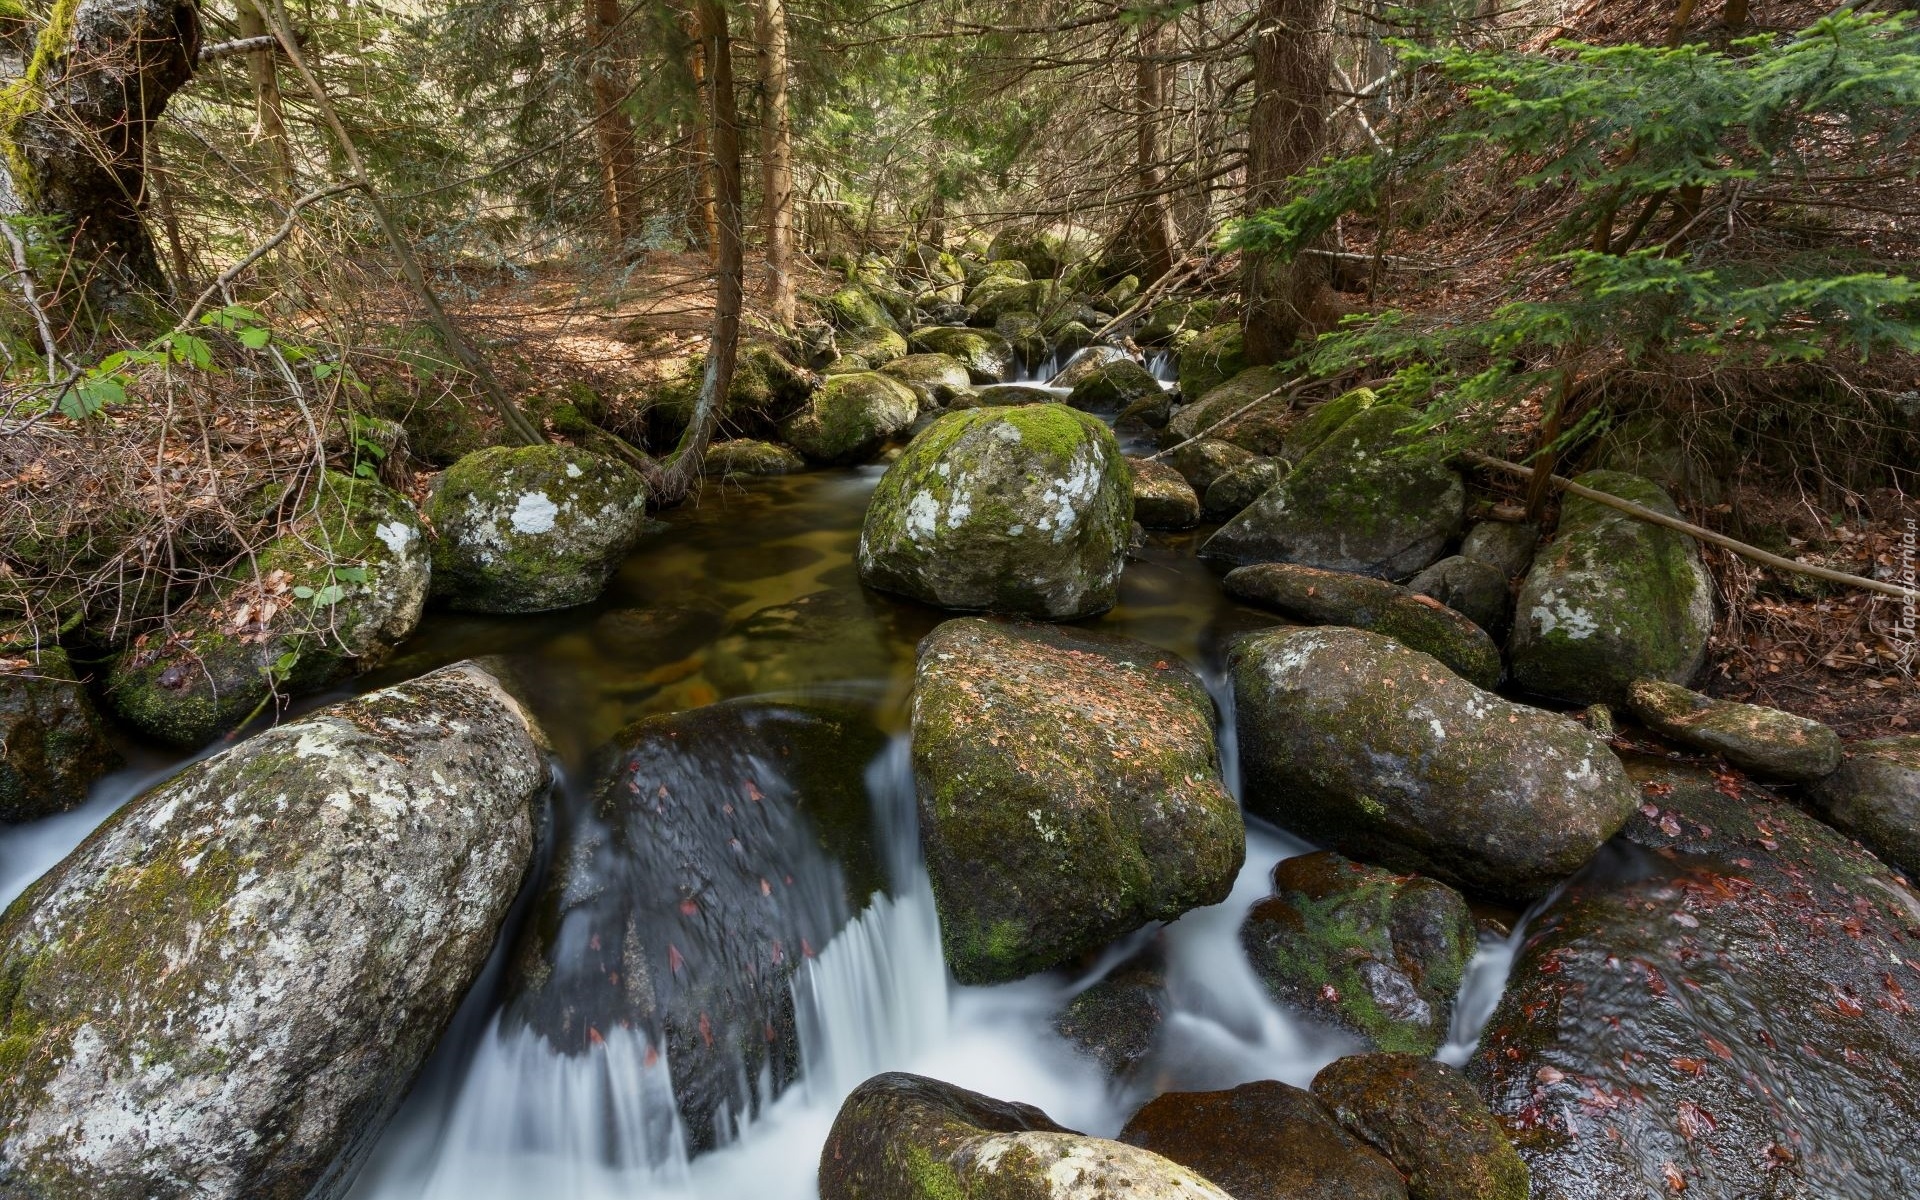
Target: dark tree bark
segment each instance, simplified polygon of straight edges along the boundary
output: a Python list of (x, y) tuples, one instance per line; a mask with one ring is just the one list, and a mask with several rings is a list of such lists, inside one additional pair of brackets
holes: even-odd
[(1163, 23), (1150, 20), (1141, 26), (1137, 40), (1139, 60), (1136, 66), (1135, 101), (1138, 112), (1136, 131), (1136, 166), (1139, 188), (1144, 197), (1139, 215), (1141, 248), (1147, 265), (1147, 284), (1169, 273), (1179, 252), (1179, 239), (1160, 161), (1160, 135), (1170, 67), (1159, 59), (1165, 42)]
[(0, 82), (0, 214), (56, 218), (76, 262), (68, 277), (88, 280), (88, 292), (103, 303), (136, 288), (160, 289), (164, 282), (151, 238), (142, 220), (146, 136), (168, 101), (192, 76), (201, 40), (198, 12), (193, 0), (57, 0), (17, 76)]
[(641, 233), (634, 126), (621, 105), (628, 89), (624, 65), (617, 60), (613, 40), (624, 19), (619, 0), (584, 0), (591, 59), (589, 67), (590, 96), (594, 109), (593, 123), (600, 160), (606, 210), (611, 238), (618, 248)]
[[(1331, 43), (1332, 0), (1262, 0), (1254, 40), (1254, 99), (1249, 125), (1247, 207), (1250, 212), (1273, 207), (1284, 199), (1286, 180), (1317, 163), (1326, 149), (1328, 83), (1332, 70)], [(1325, 303), (1328, 286), (1327, 259), (1312, 254), (1285, 261), (1271, 255), (1247, 254), (1243, 266), (1245, 348), (1250, 362), (1263, 363), (1286, 357), (1293, 343)]]

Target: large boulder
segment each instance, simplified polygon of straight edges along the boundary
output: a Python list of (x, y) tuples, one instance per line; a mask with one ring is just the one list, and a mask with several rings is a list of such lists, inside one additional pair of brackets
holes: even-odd
[[(1332, 1110), (1347, 1129), (1379, 1150), (1404, 1175), (1410, 1200), (1529, 1200), (1529, 1169), (1499, 1121), (1476, 1092), (1471, 1081), (1454, 1067), (1415, 1054), (1380, 1053), (1348, 1056), (1325, 1066), (1311, 1082), (1312, 1093)], [(1547, 1189), (1561, 1181), (1553, 1175), (1534, 1173)], [(1667, 1193), (1622, 1191), (1602, 1194), (1618, 1197)]]
[(824, 306), (829, 318), (838, 329), (852, 332), (875, 329), (895, 330), (896, 326), (893, 316), (873, 288), (855, 282), (830, 293), (825, 299)]
[(1170, 436), (1182, 440), (1202, 435), (1221, 439), (1263, 456), (1280, 453), (1293, 420), (1289, 398), (1271, 394), (1283, 389), (1287, 378), (1275, 367), (1259, 366), (1243, 370), (1198, 397), (1187, 393), (1187, 402), (1174, 415), (1167, 429)]
[(0, 932), (0, 1194), (126, 1200), (189, 1195), (217, 1200), (299, 1200), (340, 1195), (481, 970), (531, 860), (535, 801), (546, 783), (545, 760), (527, 716), (489, 674), (463, 663), (283, 724), (189, 768), (126, 805), (7, 910)]
[(1290, 428), (1282, 448), (1277, 454), (1289, 465), (1297, 464), (1322, 444), (1354, 417), (1381, 402), (1371, 389), (1357, 388), (1305, 410)]
[(120, 761), (93, 702), (59, 646), (0, 646), (0, 824), (27, 821), (76, 808), (86, 797), (91, 783)]
[(1229, 668), (1236, 704), (1244, 794), (1248, 810), (1360, 860), (1430, 875), (1475, 893), (1521, 902), (1536, 898), (1580, 867), (1624, 822), (1639, 800), (1607, 745), (1569, 718), (1509, 702), (1470, 684), (1435, 659), (1376, 633), (1330, 627), (1265, 631), (1240, 640), (1229, 654)]
[(1226, 575), (1221, 584), (1230, 597), (1305, 622), (1353, 627), (1384, 634), (1413, 649), (1433, 655), (1453, 671), (1480, 688), (1493, 689), (1501, 681), (1502, 665), (1499, 650), (1485, 631), (1462, 614), (1412, 590), (1371, 577), (1282, 563), (1267, 563), (1237, 568)]
[(1165, 453), (1168, 462), (1186, 478), (1197, 494), (1206, 494), (1215, 482), (1250, 463), (1261, 461), (1249, 451), (1220, 440), (1204, 439), (1177, 444)]
[(991, 407), (949, 413), (924, 430), (885, 474), (870, 500), (857, 553), (861, 578), (871, 586), (949, 609), (992, 611), (1060, 620), (1076, 619), (1106, 611), (1114, 604), (1133, 514), (1130, 475), (1109, 429), (1096, 419), (1056, 403), (1013, 408)]
[(845, 1100), (822, 1148), (819, 1169), (819, 1200), (1092, 1200), (1237, 1200), (1190, 1170), (1135, 1146), (1072, 1133), (1032, 1106), (998, 1101), (950, 1084), (906, 1073), (887, 1073), (862, 1082)]
[(1240, 325), (1229, 323), (1213, 326), (1187, 342), (1178, 353), (1178, 379), (1181, 395), (1191, 403), (1237, 375), (1247, 367)]
[(781, 426), (781, 437), (811, 462), (836, 465), (862, 463), (871, 460), (888, 442), (909, 430), (920, 412), (916, 392), (890, 375), (869, 371), (835, 375), (825, 380), (806, 404)]
[(1240, 940), (1256, 973), (1276, 1001), (1324, 1020), (1360, 1037), (1373, 1049), (1432, 1055), (1447, 1039), (1456, 995), (1477, 942), (1474, 921), (1465, 899), (1447, 885), (1416, 875), (1398, 875), (1351, 861), (1329, 850), (1283, 860), (1272, 871), (1273, 894), (1252, 906), (1240, 928)]
[(1194, 1170), (1231, 1193), (1235, 1200), (1405, 1200), (1407, 1191), (1397, 1170), (1375, 1150), (1344, 1130), (1325, 1106), (1308, 1092), (1275, 1080), (1262, 1080), (1223, 1091), (1166, 1093), (1150, 1101), (1132, 1116), (1118, 1138)]
[(1137, 401), (1162, 395), (1165, 390), (1147, 369), (1132, 359), (1122, 357), (1068, 381), (1064, 373), (1053, 381), (1054, 387), (1070, 387), (1067, 401), (1072, 407), (1095, 412), (1120, 412)]
[(182, 748), (195, 748), (244, 722), (277, 693), (312, 691), (346, 675), (381, 664), (417, 625), (436, 571), (417, 517), (407, 501), (375, 482), (329, 472), (303, 506), (303, 515), (248, 562), (230, 571), (211, 595), (175, 616), (171, 633), (139, 638), (115, 659), (107, 676), (107, 703), (127, 724), (154, 739)]
[(1205, 490), (1203, 498), (1203, 515), (1208, 521), (1224, 522), (1241, 512), (1284, 477), (1285, 469), (1281, 461), (1270, 458), (1255, 458), (1241, 463), (1213, 480)]
[(913, 697), (913, 761), (920, 807), (922, 844), (936, 899), (946, 960), (962, 983), (990, 983), (1016, 979), (1098, 949), (1124, 933), (1225, 898), (1245, 855), (1240, 809), (1221, 786), (1210, 695), (1193, 672), (1146, 643), (1085, 632), (962, 619), (943, 624), (922, 643)]
[(736, 1131), (723, 1123), (756, 1112), (763, 1072), (776, 1093), (792, 1081), (800, 1065), (791, 983), (794, 972), (831, 939), (882, 879), (873, 865), (864, 772), (884, 743), (872, 725), (848, 710), (734, 701), (642, 720), (616, 737), (619, 753), (595, 790), (591, 819), (572, 823), (555, 849), (556, 869), (537, 901), (528, 934), (515, 953), (503, 1021), (508, 1028), (529, 1028), (570, 1057), (608, 1053), (603, 1041), (616, 1030), (633, 1030), (671, 1063), (672, 1088), (689, 1145), (697, 1151), (730, 1139)]
[(1296, 462), (1286, 477), (1225, 525), (1205, 544), (1206, 555), (1239, 563), (1269, 561), (1290, 562), (1393, 579), (1407, 578), (1434, 561), (1463, 525), (1465, 498), (1463, 481), (1433, 441), (1401, 432), (1419, 417), (1403, 405), (1383, 404), (1362, 409)]
[(1831, 774), (1840, 766), (1842, 747), (1837, 733), (1825, 724), (1772, 708), (1710, 698), (1679, 685), (1655, 680), (1638, 680), (1629, 687), (1629, 706), (1634, 715), (1656, 732), (1676, 742), (1723, 756), (1733, 765), (1756, 776), (1793, 782), (1819, 780)]
[[(1685, 685), (1704, 661), (1713, 621), (1713, 587), (1695, 542), (1683, 533), (1645, 522), (1584, 497), (1566, 496), (1556, 539), (1537, 556), (1519, 594), (1509, 646), (1514, 682), (1537, 694), (1577, 703), (1624, 704), (1630, 684), (1643, 677)], [(1643, 478), (1614, 472), (1588, 472), (1575, 482), (1676, 517), (1679, 511), (1663, 490)]]
[(1809, 797), (1818, 810), (1833, 826), (1860, 840), (1871, 850), (1911, 879), (1920, 880), (1920, 735), (1911, 734), (1856, 743), (1848, 746), (1839, 768), (1809, 790)]
[(889, 362), (881, 368), (883, 373), (902, 382), (915, 392), (922, 412), (929, 412), (945, 406), (970, 390), (972, 379), (966, 365), (951, 355), (939, 353), (908, 354)]
[(804, 470), (805, 461), (790, 448), (774, 443), (750, 439), (733, 439), (710, 443), (703, 455), (703, 472), (706, 476), (724, 479), (731, 476), (778, 476)]
[(988, 261), (1014, 260), (1024, 265), (1033, 278), (1039, 279), (1062, 274), (1098, 255), (1105, 240), (1097, 231), (1065, 222), (1057, 222), (1043, 227), (1024, 229), (1004, 229), (994, 236), (987, 252)]
[(1058, 399), (1057, 395), (1044, 387), (1025, 384), (997, 384), (979, 388), (968, 402), (961, 403), (958, 407), (1007, 407), (1055, 403)]
[(1535, 918), (1469, 1069), (1515, 1136), (1542, 1195), (1561, 1200), (1608, 1200), (1623, 1196), (1885, 1197), (1920, 1195), (1920, 1018), (1911, 994), (1920, 977), (1914, 945), (1920, 897), (1847, 840), (1762, 790), (1704, 770), (1648, 761), (1631, 764), (1646, 801), (1624, 829), (1622, 855), (1613, 868), (1584, 875)]
[(1017, 363), (1013, 346), (996, 333), (959, 326), (929, 326), (914, 329), (908, 337), (909, 349), (915, 353), (930, 353), (947, 355), (965, 366), (974, 384), (991, 384), (1005, 381), (1011, 376)]
[(1127, 461), (1132, 476), (1134, 514), (1144, 528), (1174, 530), (1190, 528), (1198, 523), (1201, 513), (1199, 500), (1192, 488), (1176, 469), (1161, 462), (1131, 457)]
[(861, 367), (875, 369), (907, 355), (908, 349), (905, 338), (893, 329), (874, 328), (851, 332), (836, 339), (841, 358), (835, 361), (833, 373), (851, 373), (841, 367)]

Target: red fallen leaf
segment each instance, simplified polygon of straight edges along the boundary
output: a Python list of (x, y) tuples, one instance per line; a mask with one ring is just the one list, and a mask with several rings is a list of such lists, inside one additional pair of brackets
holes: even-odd
[(749, 779), (745, 781), (746, 793), (751, 800), (758, 802), (764, 800), (764, 796), (757, 787), (753, 780)]
[(1709, 1050), (1718, 1057), (1727, 1061), (1732, 1061), (1733, 1055), (1730, 1048), (1723, 1042), (1711, 1036), (1706, 1036), (1704, 1040)]
[(1651, 821), (1658, 821), (1661, 811), (1655, 804), (1648, 803), (1640, 806), (1639, 810), (1642, 815)]
[(680, 913), (684, 916), (690, 916), (695, 915), (699, 912), (699, 907), (696, 901), (691, 899), (685, 899), (680, 902), (678, 906)]
[(729, 803), (725, 803), (723, 806), (723, 813), (727, 815), (733, 815), (734, 810), (733, 806)]
[(1164, 660), (1157, 660), (1154, 664), (1154, 669), (1160, 671), (1170, 670), (1170, 662)]
[(604, 1039), (600, 1032), (595, 1028), (590, 1026), (587, 1031), (590, 1044), (597, 1046), (604, 1046)]
[(1674, 1068), (1680, 1071), (1697, 1076), (1705, 1073), (1707, 1065), (1702, 1059), (1688, 1057), (1677, 1057), (1671, 1060)]
[(1659, 826), (1663, 833), (1670, 837), (1678, 837), (1681, 833), (1681, 826), (1679, 822), (1672, 814), (1668, 813), (1662, 816), (1659, 821)]
[(771, 1023), (765, 1023), (763, 1026), (763, 1036), (765, 1041), (770, 1044), (775, 1043), (777, 1036), (776, 1031)]
[(1717, 1120), (1706, 1110), (1690, 1100), (1681, 1100), (1678, 1106), (1678, 1125), (1684, 1137), (1691, 1140), (1717, 1129)]
[(784, 961), (784, 949), (782, 943), (778, 940), (774, 940), (771, 944), (771, 951), (772, 961), (776, 966)]
[(815, 957), (815, 952), (807, 939), (802, 938), (801, 946), (804, 959), (811, 959)]
[(677, 947), (670, 943), (668, 958), (671, 973), (677, 975), (682, 969), (684, 965), (684, 959)]
[(590, 936), (589, 943), (589, 949), (593, 951), (599, 951), (601, 948), (600, 938), (597, 931)]
[(1772, 1170), (1781, 1168), (1792, 1164), (1795, 1160), (1797, 1155), (1789, 1148), (1777, 1142), (1769, 1145), (1763, 1155), (1762, 1162), (1763, 1169)]
[(1642, 785), (1643, 793), (1654, 796), (1663, 797), (1670, 795), (1673, 790), (1673, 785), (1666, 783), (1654, 781), (1649, 781)]
[(771, 885), (763, 876), (759, 882), (763, 896), (770, 896), (771, 892)]
[(1669, 1162), (1663, 1166), (1662, 1171), (1663, 1177), (1668, 1188), (1671, 1192), (1676, 1194), (1686, 1191), (1688, 1184), (1674, 1163)]
[(1852, 1017), (1862, 1016), (1864, 1012), (1863, 1006), (1856, 1000), (1835, 988), (1833, 1005), (1843, 1016)]
[(713, 1039), (710, 1021), (707, 1013), (703, 1011), (699, 1017), (699, 1029), (705, 1045), (710, 1049), (713, 1044)]
[(658, 786), (656, 794), (659, 799), (664, 800), (671, 798), (667, 787), (663, 784)]
[(1856, 916), (1852, 916), (1841, 922), (1841, 928), (1853, 939), (1860, 939), (1866, 931), (1864, 923)]
[(1589, 1085), (1588, 1094), (1579, 1101), (1584, 1105), (1610, 1110), (1619, 1107), (1621, 1102), (1617, 1097), (1613, 1096), (1594, 1085)]
[(1844, 1047), (1842, 1052), (1844, 1059), (1849, 1066), (1864, 1067), (1869, 1064), (1869, 1058), (1851, 1047)]
[(1323, 984), (1319, 991), (1321, 998), (1331, 1003), (1338, 1003), (1340, 999), (1340, 995), (1337, 989), (1331, 984)]
[(650, 1044), (647, 1047), (643, 1062), (644, 1067), (651, 1068), (657, 1065), (660, 1057), (658, 1050)]

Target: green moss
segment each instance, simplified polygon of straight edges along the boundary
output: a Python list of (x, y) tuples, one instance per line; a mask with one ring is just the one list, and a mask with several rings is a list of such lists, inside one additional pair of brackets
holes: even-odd
[(910, 1200), (967, 1200), (968, 1193), (955, 1169), (949, 1164), (935, 1158), (923, 1146), (911, 1145), (906, 1148), (906, 1172), (914, 1190)]
[(1290, 431), (1280, 455), (1287, 461), (1296, 464), (1323, 444), (1357, 414), (1377, 404), (1377, 397), (1369, 388), (1357, 388), (1313, 409)]
[[(40, 201), (40, 191), (31, 164), (20, 143), (21, 127), (29, 116), (40, 109), (49, 77), (68, 50), (80, 0), (55, 0), (35, 44), (34, 51), (21, 77), (0, 90), (0, 153), (5, 155), (14, 192), (31, 205)], [(23, 18), (28, 16), (22, 6), (18, 13)]]

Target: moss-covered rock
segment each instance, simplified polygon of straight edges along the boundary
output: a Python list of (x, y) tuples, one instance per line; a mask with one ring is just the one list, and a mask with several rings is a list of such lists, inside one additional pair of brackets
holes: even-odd
[(1053, 1030), (1099, 1064), (1110, 1078), (1124, 1081), (1145, 1063), (1155, 1049), (1169, 1006), (1164, 965), (1152, 948), (1130, 959), (1076, 995), (1055, 1015)]
[(983, 385), (1003, 382), (1012, 375), (1015, 365), (1015, 349), (996, 333), (959, 326), (928, 326), (914, 329), (909, 337), (909, 348), (917, 353), (932, 353), (948, 355), (964, 365), (974, 383)]
[(1258, 456), (1237, 446), (1215, 439), (1201, 439), (1172, 448), (1165, 459), (1186, 478), (1197, 494), (1204, 495), (1215, 482), (1234, 471), (1258, 460)]
[(1254, 458), (1243, 462), (1216, 478), (1207, 488), (1203, 497), (1203, 515), (1207, 521), (1225, 522), (1249, 506), (1261, 495), (1280, 481), (1286, 473), (1282, 461), (1271, 458)]
[[(789, 360), (779, 348), (757, 340), (740, 344), (733, 375), (719, 415), (727, 429), (762, 431), (803, 403), (818, 381), (813, 373)], [(646, 411), (649, 433), (655, 445), (669, 445), (685, 430), (694, 413), (706, 365), (705, 354), (694, 355), (676, 375), (655, 386), (648, 397)], [(858, 336), (848, 334), (844, 339), (858, 344)]]
[[(1519, 593), (1509, 647), (1514, 682), (1535, 693), (1577, 703), (1624, 704), (1629, 686), (1641, 677), (1686, 684), (1704, 661), (1713, 620), (1713, 587), (1694, 540), (1677, 531), (1647, 523), (1610, 507), (1570, 494), (1563, 504), (1557, 537), (1536, 559)], [(1679, 512), (1665, 492), (1646, 479), (1610, 472), (1588, 472), (1575, 482), (1677, 517)]]
[(955, 977), (966, 983), (1004, 982), (1068, 961), (1144, 924), (1225, 899), (1245, 853), (1239, 808), (1221, 786), (1210, 695), (1189, 669), (1144, 643), (1083, 632), (964, 619), (944, 623), (922, 643), (913, 698), (913, 754), (924, 852), (938, 908), (943, 950)]
[(1884, 860), (1913, 879), (1920, 880), (1920, 734), (1910, 734), (1860, 742), (1850, 745), (1837, 771), (1809, 790), (1810, 799), (1831, 825), (1860, 840)]
[(1200, 520), (1200, 503), (1192, 488), (1176, 469), (1161, 462), (1129, 457), (1127, 461), (1132, 475), (1134, 513), (1137, 520), (1147, 529), (1177, 530), (1191, 528)]
[(1606, 744), (1568, 718), (1503, 700), (1461, 679), (1437, 660), (1375, 633), (1332, 627), (1274, 630), (1251, 635), (1233, 646), (1228, 663), (1236, 704), (1245, 803), (1250, 811), (1358, 859), (1430, 875), (1478, 894), (1516, 901), (1535, 899), (1584, 864), (1627, 818), (1639, 800)]
[(1357, 388), (1307, 410), (1292, 427), (1278, 455), (1291, 466), (1297, 464), (1331, 437), (1356, 416), (1380, 402), (1371, 389)]
[(438, 537), (433, 550), (433, 594), (454, 608), (480, 612), (523, 613), (570, 607), (594, 600), (645, 530), (646, 486), (638, 474), (615, 459), (572, 447), (546, 445), (527, 447), (496, 447), (462, 459), (444, 474), (428, 506)]
[(1235, 1200), (1186, 1168), (1137, 1147), (1072, 1133), (1032, 1106), (997, 1101), (945, 1082), (903, 1073), (887, 1073), (862, 1082), (845, 1100), (822, 1148), (818, 1175), (820, 1200), (1117, 1200)]
[(906, 339), (894, 329), (871, 328), (842, 335), (837, 341), (842, 360), (856, 360), (865, 364), (868, 369), (878, 368), (906, 355), (908, 351)]
[(1164, 429), (1171, 418), (1173, 407), (1172, 396), (1167, 390), (1156, 387), (1155, 391), (1141, 396), (1121, 409), (1114, 422), (1115, 431), (1153, 434)]
[(1277, 563), (1253, 565), (1232, 570), (1223, 581), (1223, 588), (1231, 597), (1305, 622), (1354, 627), (1386, 635), (1411, 648), (1430, 654), (1475, 686), (1490, 690), (1500, 683), (1502, 668), (1499, 650), (1485, 631), (1464, 615), (1412, 590), (1366, 576)]
[(397, 1107), (485, 963), (532, 857), (534, 802), (545, 786), (545, 761), (527, 717), (488, 674), (464, 663), (318, 711), (193, 765), (123, 807), (0, 917), (0, 1134), (7, 1152), (0, 1189), (17, 1196), (135, 1200), (188, 1194), (220, 1200), (301, 1200), (326, 1189)]
[(950, 413), (922, 432), (885, 474), (869, 503), (857, 555), (861, 578), (871, 586), (949, 609), (992, 611), (1066, 621), (1094, 615), (1113, 606), (1133, 515), (1130, 475), (1109, 429), (1096, 419), (1056, 403), (1015, 408), (982, 408)]
[(1067, 402), (1073, 407), (1092, 412), (1117, 412), (1142, 399), (1164, 395), (1165, 390), (1146, 368), (1130, 358), (1122, 357), (1096, 366), (1068, 381), (1066, 371), (1054, 380), (1054, 386), (1070, 387)]
[(1920, 1009), (1912, 1001), (1914, 929), (1920, 928), (1920, 898), (1867, 853), (1765, 790), (1706, 770), (1645, 759), (1628, 765), (1645, 798), (1622, 832), (1618, 868), (1584, 875), (1535, 917), (1469, 1069), (1495, 1113), (1506, 1121), (1535, 1179), (1585, 1197), (1685, 1196), (1870, 1197), (1920, 1195)]
[(1183, 392), (1188, 401), (1174, 415), (1167, 429), (1168, 436), (1179, 441), (1202, 435), (1223, 440), (1263, 456), (1280, 453), (1295, 419), (1290, 400), (1282, 395), (1260, 400), (1286, 385), (1286, 377), (1275, 367), (1262, 366), (1245, 369), (1199, 396)]
[(878, 329), (897, 330), (895, 319), (871, 288), (861, 284), (850, 284), (833, 292), (825, 298), (824, 305), (828, 317), (838, 329), (849, 332)]
[(1079, 383), (1102, 368), (1117, 362), (1130, 360), (1127, 352), (1115, 345), (1094, 345), (1075, 355), (1049, 382), (1051, 386), (1071, 390)]
[(992, 323), (993, 330), (1012, 345), (1022, 364), (1031, 370), (1047, 360), (1051, 352), (1049, 340), (1043, 332), (1039, 316), (1030, 311), (1007, 311), (999, 314)]
[(1465, 485), (1436, 446), (1401, 431), (1419, 419), (1413, 411), (1398, 405), (1376, 405), (1360, 411), (1294, 465), (1286, 477), (1225, 525), (1205, 544), (1204, 554), (1233, 562), (1287, 562), (1402, 580), (1433, 562), (1464, 523)]
[(1022, 284), (998, 277), (990, 277), (969, 293), (967, 303), (972, 312), (971, 325), (993, 327), (1010, 314), (1025, 314), (1032, 318), (1031, 328), (1037, 336), (1041, 330), (1038, 314), (1054, 310), (1063, 301), (1063, 294), (1058, 284), (1049, 278)]
[[(1312, 1091), (1350, 1131), (1379, 1150), (1405, 1178), (1411, 1200), (1529, 1200), (1530, 1172), (1503, 1128), (1464, 1075), (1453, 1067), (1417, 1055), (1384, 1053), (1348, 1056), (1324, 1067), (1312, 1081)], [(1547, 1174), (1542, 1181), (1553, 1187), (1563, 1181), (1582, 1187), (1585, 1179)], [(1595, 1196), (1661, 1195), (1661, 1191), (1590, 1192)]]
[(898, 380), (914, 391), (923, 414), (944, 407), (969, 391), (973, 381), (966, 365), (951, 355), (940, 353), (909, 354), (891, 361), (881, 368), (882, 373)]
[(1405, 1200), (1407, 1192), (1396, 1169), (1372, 1148), (1344, 1130), (1325, 1106), (1308, 1092), (1274, 1080), (1262, 1080), (1223, 1091), (1166, 1093), (1135, 1112), (1118, 1139), (1154, 1152), (1204, 1175), (1238, 1200)]
[(805, 460), (791, 448), (774, 443), (751, 439), (733, 439), (709, 444), (703, 456), (703, 473), (709, 477), (723, 479), (730, 476), (775, 476), (804, 470)]
[(823, 382), (804, 407), (780, 426), (781, 437), (811, 462), (832, 465), (858, 464), (871, 460), (887, 443), (910, 429), (919, 412), (918, 396), (908, 387), (893, 377), (872, 371), (832, 376)]
[(1539, 538), (1539, 529), (1532, 524), (1485, 521), (1472, 526), (1461, 540), (1460, 555), (1496, 568), (1504, 579), (1518, 578), (1527, 572), (1534, 559)]
[(27, 821), (71, 809), (84, 801), (91, 783), (121, 760), (84, 686), (75, 674), (64, 650), (52, 645), (0, 647), (0, 751), (0, 824)]
[(1772, 708), (1711, 698), (1678, 685), (1656, 680), (1636, 680), (1628, 689), (1628, 704), (1633, 714), (1662, 737), (1725, 757), (1732, 765), (1761, 778), (1798, 782), (1818, 780), (1832, 774), (1841, 764), (1842, 745), (1836, 732), (1823, 723)]
[(1463, 896), (1440, 882), (1415, 875), (1398, 875), (1351, 861), (1329, 850), (1283, 860), (1273, 872), (1273, 894), (1252, 906), (1240, 928), (1240, 941), (1256, 974), (1278, 1003), (1306, 1012), (1359, 1036), (1372, 1049), (1431, 1055), (1447, 1040), (1456, 995), (1477, 942), (1473, 917)]
[(131, 727), (152, 738), (182, 748), (195, 748), (242, 723), (278, 690), (294, 693), (316, 689), (355, 671), (379, 665), (418, 624), (433, 573), (432, 560), (417, 517), (406, 500), (373, 481), (327, 473), (287, 532), (267, 544), (250, 562), (233, 569), (208, 598), (174, 616), (169, 637), (143, 637), (120, 653), (108, 671), (106, 698), (113, 711)]
[(431, 464), (445, 465), (491, 444), (490, 431), (476, 411), (476, 407), (463, 398), (436, 387), (411, 387), (395, 379), (375, 380), (370, 389), (370, 404), (378, 418), (395, 420), (405, 429), (410, 453)]
[(1406, 591), (1429, 598), (1462, 614), (1495, 638), (1503, 637), (1509, 625), (1511, 596), (1508, 577), (1486, 562), (1455, 554), (1437, 561), (1414, 576), (1406, 585)]
[(1158, 346), (1169, 342), (1182, 332), (1199, 332), (1213, 327), (1218, 320), (1221, 312), (1219, 302), (1212, 300), (1175, 300), (1162, 301), (1153, 307), (1147, 319), (1135, 335), (1135, 340), (1142, 345)]
[(1191, 402), (1231, 379), (1250, 365), (1246, 360), (1241, 329), (1237, 324), (1220, 324), (1205, 330), (1182, 346), (1178, 352), (1178, 380), (1182, 397)]
[(1078, 265), (1091, 261), (1099, 252), (1105, 240), (1098, 232), (1063, 221), (1039, 228), (1002, 230), (994, 236), (987, 253), (988, 261), (1013, 260), (1022, 263), (1033, 278), (1040, 279), (1064, 274)]
[(1056, 394), (1042, 387), (1020, 384), (998, 384), (979, 388), (962, 407), (1005, 407), (1055, 403), (1058, 398)]

